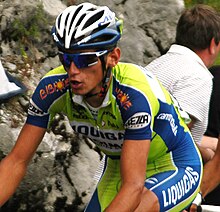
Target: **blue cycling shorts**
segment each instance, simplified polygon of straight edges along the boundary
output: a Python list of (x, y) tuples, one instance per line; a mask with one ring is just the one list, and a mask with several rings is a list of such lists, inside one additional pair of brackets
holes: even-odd
[[(155, 193), (158, 198), (160, 206), (160, 211), (172, 211), (176, 212), (181, 211), (189, 206), (199, 191), (199, 187), (201, 182), (202, 171), (202, 167), (201, 163), (191, 165), (193, 164), (184, 165), (180, 163), (175, 170), (166, 171), (154, 174), (147, 178), (145, 182), (145, 187)], [(106, 156), (105, 167), (101, 179), (85, 211), (88, 212), (100, 212), (104, 210), (111, 202), (117, 194), (120, 188), (121, 183), (120, 172), (120, 160), (111, 159)]]

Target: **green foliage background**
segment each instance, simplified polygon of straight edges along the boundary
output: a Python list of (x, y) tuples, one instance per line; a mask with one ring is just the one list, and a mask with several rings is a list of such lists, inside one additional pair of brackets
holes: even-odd
[(220, 11), (220, 0), (185, 0), (184, 3), (185, 1), (185, 6), (188, 7), (189, 7), (196, 4), (206, 4), (211, 6)]
[[(220, 12), (220, 0), (184, 0), (186, 8), (190, 7), (196, 4), (205, 4), (209, 5), (213, 7)], [(214, 65), (218, 65), (216, 64), (220, 65), (220, 54), (214, 64)]]

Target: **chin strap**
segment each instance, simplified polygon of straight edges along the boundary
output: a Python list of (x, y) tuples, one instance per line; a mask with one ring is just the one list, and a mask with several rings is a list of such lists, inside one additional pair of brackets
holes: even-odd
[(84, 95), (85, 98), (89, 98), (95, 96), (99, 94), (99, 92), (93, 94), (89, 93), (86, 93), (88, 94)]
[(108, 83), (110, 79), (111, 75), (111, 68), (109, 68), (106, 70), (106, 74), (102, 82), (103, 82), (102, 85), (101, 91), (99, 92), (98, 96), (100, 97), (104, 97), (106, 94), (108, 90)]
[(89, 98), (97, 95), (100, 97), (104, 97), (106, 94), (108, 90), (108, 83), (110, 79), (111, 73), (111, 68), (107, 68), (106, 70), (106, 64), (104, 59), (104, 55), (103, 54), (100, 58), (102, 66), (103, 73), (104, 77), (102, 81), (102, 87), (100, 91), (100, 92), (95, 93), (93, 94), (89, 93), (85, 95), (85, 98)]

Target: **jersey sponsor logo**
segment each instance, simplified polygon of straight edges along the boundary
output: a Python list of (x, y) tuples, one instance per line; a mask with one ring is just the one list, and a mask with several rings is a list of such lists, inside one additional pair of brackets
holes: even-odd
[(28, 113), (28, 114), (33, 115), (42, 116), (47, 114), (45, 113), (34, 104), (32, 100), (31, 100), (29, 104)]
[(86, 120), (87, 119), (88, 120), (92, 118), (88, 117), (88, 115), (84, 113), (85, 114), (81, 113), (74, 113), (73, 116), (74, 118), (79, 119), (85, 119)]
[[(113, 122), (109, 120), (106, 122), (105, 121), (105, 125), (107, 122), (107, 125), (111, 127), (111, 128), (118, 129), (119, 127), (116, 122), (113, 121)], [(104, 124), (103, 126), (105, 126)]]
[(103, 139), (115, 141), (122, 140), (124, 139), (124, 133), (120, 132), (111, 132), (111, 130), (101, 130), (92, 126), (80, 125), (74, 125), (72, 122), (71, 125), (74, 131), (93, 139)]
[(59, 40), (55, 33), (56, 32), (52, 33), (52, 35), (55, 41), (58, 42), (59, 42)]
[(122, 141), (115, 143), (115, 142), (99, 141), (95, 139), (92, 139), (92, 140), (96, 145), (102, 149), (109, 150), (116, 150), (113, 152), (120, 152), (122, 147), (123, 143)]
[(90, 118), (83, 107), (77, 104), (73, 103), (73, 117), (77, 119), (82, 119), (89, 120)]
[(158, 183), (158, 179), (154, 177), (153, 177), (146, 179), (145, 182), (150, 184), (154, 184), (153, 185), (157, 183)]
[(164, 113), (162, 113), (158, 115), (157, 119), (164, 120), (170, 121), (169, 122), (173, 133), (176, 137), (178, 127), (175, 123), (175, 119), (174, 119), (172, 114)]
[(129, 99), (129, 95), (123, 92), (121, 89), (117, 88), (116, 87), (116, 91), (117, 95), (116, 96), (118, 100), (119, 100), (122, 107), (126, 110), (128, 110), (132, 105), (131, 101)]
[(113, 18), (112, 14), (111, 13), (107, 13), (104, 17), (102, 22), (99, 23), (98, 26), (101, 26), (111, 22), (111, 21)]
[(119, 128), (119, 124), (117, 123), (116, 116), (112, 113), (108, 111), (104, 111), (101, 116), (102, 122), (102, 127), (107, 126), (109, 126), (114, 129), (118, 129)]
[(112, 113), (108, 111), (104, 111), (102, 115), (105, 116), (109, 116), (113, 119), (116, 120), (116, 116)]
[(68, 78), (66, 78), (61, 80), (60, 80), (57, 82), (52, 83), (45, 85), (45, 87), (41, 89), (40, 90), (40, 97), (42, 100), (46, 98), (49, 95), (53, 94), (55, 92), (61, 91), (65, 89), (69, 86), (69, 82)]
[(79, 119), (83, 119), (87, 120), (91, 119), (88, 115), (85, 108), (82, 106), (74, 102), (72, 102), (73, 106), (73, 118)]
[(136, 113), (126, 121), (125, 126), (125, 128), (130, 129), (140, 129), (145, 127), (149, 125), (151, 120), (151, 117), (149, 113), (143, 112), (138, 112), (140, 113)]
[(164, 207), (166, 207), (172, 204), (176, 205), (177, 201), (189, 193), (189, 192), (193, 187), (197, 186), (199, 179), (199, 173), (196, 171), (191, 167), (187, 167), (186, 166), (185, 173), (180, 181), (179, 181), (175, 184), (165, 190), (162, 190), (163, 199), (164, 205)]

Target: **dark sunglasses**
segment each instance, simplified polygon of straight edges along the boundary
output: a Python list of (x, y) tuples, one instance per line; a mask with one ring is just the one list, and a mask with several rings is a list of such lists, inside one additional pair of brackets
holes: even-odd
[(98, 58), (103, 55), (109, 52), (107, 51), (109, 50), (103, 50), (101, 51), (95, 52), (91, 52), (75, 53), (75, 54), (60, 52), (59, 50), (59, 58), (61, 62), (65, 68), (70, 68), (71, 64), (72, 61), (78, 69), (83, 68), (84, 68), (92, 66), (98, 63)]

